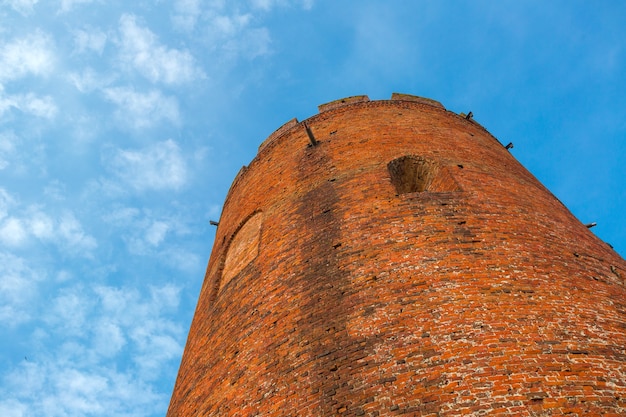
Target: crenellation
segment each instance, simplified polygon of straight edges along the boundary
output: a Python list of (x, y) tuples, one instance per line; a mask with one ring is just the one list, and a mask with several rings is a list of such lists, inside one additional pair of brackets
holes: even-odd
[(258, 152), (259, 154), (269, 145), (276, 141), (282, 136), (292, 129), (299, 125), (300, 123), (297, 118), (294, 118), (284, 124), (275, 131), (265, 140), (259, 145)]
[(445, 110), (445, 107), (438, 101), (423, 97), (412, 95), (400, 93), (392, 93), (391, 100), (396, 101), (409, 101), (432, 106)]
[(366, 95), (359, 95), (357, 96), (353, 96), (340, 99), (336, 100), (323, 104), (319, 105), (318, 108), (319, 113), (321, 113), (336, 109), (342, 107), (357, 103), (369, 102), (369, 97)]

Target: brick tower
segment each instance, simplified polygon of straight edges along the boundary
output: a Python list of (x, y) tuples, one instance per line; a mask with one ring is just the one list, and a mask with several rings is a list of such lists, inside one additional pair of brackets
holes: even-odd
[(365, 96), (348, 98), (320, 106), (320, 113), (302, 122), (291, 120), (262, 143), (254, 160), (240, 171), (228, 193), (167, 416), (265, 416), (528, 415), (626, 415), (626, 262), (585, 227), (540, 183), (512, 157), (508, 150), (472, 119), (449, 112), (436, 101), (394, 93), (391, 100), (371, 101)]

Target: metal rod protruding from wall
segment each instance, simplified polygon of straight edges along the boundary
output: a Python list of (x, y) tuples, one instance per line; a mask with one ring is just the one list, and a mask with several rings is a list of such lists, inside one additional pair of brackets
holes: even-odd
[(315, 146), (319, 143), (318, 142), (315, 138), (311, 130), (308, 125), (304, 122), (303, 123), (303, 124), (311, 145), (314, 146)]

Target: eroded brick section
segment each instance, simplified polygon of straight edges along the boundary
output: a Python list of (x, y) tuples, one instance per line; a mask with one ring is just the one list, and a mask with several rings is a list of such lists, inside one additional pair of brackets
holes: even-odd
[[(305, 129), (297, 125), (264, 147), (232, 186), (226, 201), (169, 410), (168, 416), (343, 416), (578, 415), (626, 415), (626, 262), (587, 229), (480, 125), (434, 106), (408, 100), (357, 102), (328, 110), (305, 121), (319, 144), (311, 146)], [(224, 258), (231, 238), (254, 211), (264, 213), (257, 255), (218, 291)], [(435, 163), (438, 170), (426, 190), (399, 194), (391, 179), (387, 164), (409, 154)]]
[(258, 255), (261, 225), (262, 225), (262, 214), (258, 212), (252, 215), (241, 227), (236, 233), (232, 240), (226, 253), (220, 286), (223, 287)]

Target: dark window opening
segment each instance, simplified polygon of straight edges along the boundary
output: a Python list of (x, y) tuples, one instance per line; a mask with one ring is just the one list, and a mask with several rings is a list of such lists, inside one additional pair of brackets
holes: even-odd
[(458, 185), (452, 176), (445, 167), (441, 167), (435, 162), (419, 156), (411, 155), (406, 155), (389, 162), (387, 167), (389, 171), (392, 183), (396, 189), (397, 194), (415, 193), (427, 191), (434, 192), (451, 192), (460, 190)]

